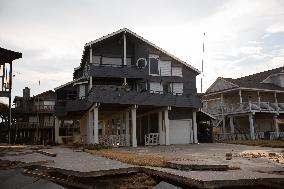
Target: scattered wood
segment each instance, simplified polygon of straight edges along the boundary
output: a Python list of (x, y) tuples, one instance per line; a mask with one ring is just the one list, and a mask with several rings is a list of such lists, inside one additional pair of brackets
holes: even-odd
[(57, 155), (58, 154), (54, 153), (42, 150), (36, 150), (35, 152), (48, 156), (52, 157), (56, 157)]

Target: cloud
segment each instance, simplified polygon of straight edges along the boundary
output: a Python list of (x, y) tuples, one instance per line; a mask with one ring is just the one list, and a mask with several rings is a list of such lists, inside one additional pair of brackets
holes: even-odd
[[(199, 69), (201, 69), (201, 59), (205, 61), (203, 91), (212, 84), (218, 76), (229, 77), (238, 77), (283, 65), (284, 37), (283, 33), (284, 1), (278, 0), (260, 0), (248, 1), (242, 0), (214, 1), (210, 0), (194, 1), (179, 0), (175, 1), (165, 0), (152, 1), (148, 0), (139, 2), (131, 0), (115, 1), (116, 0), (96, 1), (81, 0), (83, 1), (67, 0), (57, 1), (53, 0), (47, 1), (29, 0), (25, 1), (15, 0), (1, 0), (0, 5), (0, 38), (1, 46), (23, 52), (23, 58), (17, 61), (14, 66), (16, 74), (14, 85), (14, 94), (20, 95), (25, 86), (31, 87), (34, 94), (51, 89), (66, 82), (72, 80), (73, 69), (79, 65), (85, 43), (122, 28), (126, 27)], [(202, 45), (205, 41), (205, 54), (202, 53)], [(197, 85), (200, 92), (200, 78), (197, 78)], [(42, 80), (42, 85), (38, 87), (38, 79)]]

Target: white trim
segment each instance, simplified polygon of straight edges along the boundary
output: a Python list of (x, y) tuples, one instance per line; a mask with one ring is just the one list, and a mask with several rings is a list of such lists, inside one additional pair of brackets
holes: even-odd
[(73, 86), (82, 84), (86, 84), (90, 82), (87, 81), (83, 81), (81, 82), (77, 82), (73, 84)]
[(91, 46), (92, 45), (103, 40), (113, 36), (122, 32), (127, 32), (133, 35), (139, 39), (152, 46), (158, 50), (174, 59), (179, 62), (190, 68), (195, 71), (199, 74), (202, 73), (199, 70), (188, 64), (184, 61), (183, 61), (171, 54), (159, 47), (152, 43), (140, 36), (126, 28), (124, 28), (117, 31), (102, 37), (98, 39), (97, 39), (85, 44), (85, 47)]

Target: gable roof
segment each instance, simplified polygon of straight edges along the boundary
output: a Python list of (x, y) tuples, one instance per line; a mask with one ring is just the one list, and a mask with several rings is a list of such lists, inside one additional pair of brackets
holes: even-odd
[(146, 43), (158, 50), (172, 58), (178, 62), (182, 63), (183, 64), (193, 70), (199, 74), (202, 73), (199, 70), (190, 65), (173, 55), (159, 47), (149, 41), (138, 35), (130, 30), (126, 28), (124, 28), (117, 31), (102, 37), (98, 39), (97, 39), (85, 44), (85, 48), (102, 41), (106, 39), (119, 34), (123, 32), (128, 33), (132, 35)]
[[(223, 80), (231, 83), (235, 85), (237, 89), (238, 88), (245, 88), (256, 89), (271, 90), (284, 91), (284, 88), (273, 84), (271, 83), (264, 83), (263, 81), (270, 76), (275, 74), (283, 72), (284, 68), (284, 66), (277, 68), (274, 69), (261, 72), (246, 76), (234, 79), (232, 78), (222, 78)], [(216, 81), (221, 78), (219, 78), (207, 89), (206, 93), (212, 93), (214, 92), (209, 90), (216, 82)], [(224, 90), (219, 90), (219, 91), (223, 91), (227, 89), (222, 89)], [(213, 91), (216, 92), (218, 92), (217, 91)]]

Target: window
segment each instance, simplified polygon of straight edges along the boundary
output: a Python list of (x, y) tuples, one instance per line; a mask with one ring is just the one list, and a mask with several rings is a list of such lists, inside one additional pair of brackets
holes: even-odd
[(140, 58), (138, 59), (136, 65), (137, 63), (137, 67), (142, 67), (142, 68), (146, 66), (147, 64), (147, 62), (145, 58)]
[(172, 92), (171, 85), (170, 83), (165, 83), (167, 84), (163, 84), (163, 91), (165, 94), (170, 93)]
[(158, 63), (158, 58), (150, 58), (150, 74), (159, 74)]

